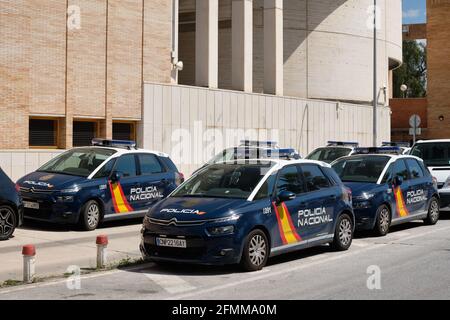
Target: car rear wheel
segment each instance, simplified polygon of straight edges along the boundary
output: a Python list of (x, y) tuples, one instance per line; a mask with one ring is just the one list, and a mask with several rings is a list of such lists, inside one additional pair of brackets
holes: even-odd
[(378, 236), (386, 236), (389, 231), (391, 220), (391, 214), (389, 208), (385, 205), (383, 205), (378, 208), (376, 217), (376, 222), (374, 230), (374, 234)]
[(100, 205), (94, 200), (90, 200), (82, 207), (80, 219), (80, 225), (84, 231), (90, 231), (95, 230), (98, 226), (100, 221), (101, 213)]
[(348, 250), (351, 245), (353, 238), (353, 222), (351, 218), (348, 214), (342, 214), (338, 219), (335, 230), (334, 238), (331, 245), (334, 250), (339, 251), (343, 251)]
[(266, 265), (269, 255), (270, 248), (269, 247), (269, 243), (266, 235), (262, 230), (256, 229), (249, 233), (247, 237), (243, 252), (241, 261), (241, 265), (244, 270), (252, 272), (260, 270)]
[(433, 197), (430, 202), (428, 211), (428, 215), (426, 219), (424, 219), (424, 222), (429, 225), (434, 225), (438, 222), (440, 213), (439, 202), (437, 198), (435, 197)]
[(10, 238), (13, 234), (15, 230), (17, 223), (17, 218), (15, 212), (11, 207), (7, 206), (0, 206), (0, 240), (6, 240)]

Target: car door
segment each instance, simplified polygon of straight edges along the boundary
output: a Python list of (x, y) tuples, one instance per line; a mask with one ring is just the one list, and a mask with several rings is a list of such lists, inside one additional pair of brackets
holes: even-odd
[(135, 201), (139, 209), (146, 209), (170, 193), (174, 188), (173, 174), (169, 173), (156, 155), (148, 153), (137, 154), (137, 157), (139, 166), (138, 187), (131, 189), (131, 199)]
[(426, 176), (422, 168), (416, 159), (409, 158), (411, 159), (406, 159), (406, 163), (408, 168), (409, 174), (411, 179), (409, 185), (406, 199), (407, 205), (410, 205), (411, 209), (410, 214), (420, 214), (427, 210), (428, 190), (430, 186), (429, 184), (429, 180)]
[(134, 201), (130, 201), (131, 190), (139, 186), (139, 182), (137, 180), (137, 160), (134, 154), (126, 154), (117, 158), (113, 171), (113, 173), (117, 173), (121, 178), (117, 181), (110, 181), (108, 182), (112, 200), (112, 212), (116, 214), (120, 214), (133, 212), (139, 207), (138, 203)]
[(298, 218), (298, 223), (310, 239), (321, 237), (333, 233), (333, 223), (338, 213), (335, 209), (337, 201), (341, 195), (342, 191), (340, 187), (336, 185), (325, 175), (320, 166), (313, 164), (303, 164), (299, 166), (306, 185), (306, 192), (303, 196), (303, 200), (306, 208), (304, 211), (299, 211)]
[(302, 195), (305, 191), (305, 187), (304, 183), (301, 179), (300, 173), (296, 165), (288, 165), (280, 170), (276, 183), (276, 195), (284, 191), (288, 191), (296, 194), (296, 198), (288, 201), (282, 202), (278, 201), (274, 202), (274, 210), (276, 215), (279, 233), (281, 241), (280, 245), (288, 245), (297, 243), (305, 239), (308, 235), (302, 232), (306, 230), (298, 229), (297, 218), (299, 210), (305, 210), (305, 202)]
[(409, 181), (409, 171), (404, 160), (403, 159), (399, 159), (395, 161), (393, 168), (393, 178), (399, 177), (403, 180), (401, 185), (393, 185), (394, 192), (395, 206), (395, 211), (392, 215), (392, 219), (399, 219), (408, 217), (410, 215), (411, 205), (406, 202), (407, 195), (410, 184)]

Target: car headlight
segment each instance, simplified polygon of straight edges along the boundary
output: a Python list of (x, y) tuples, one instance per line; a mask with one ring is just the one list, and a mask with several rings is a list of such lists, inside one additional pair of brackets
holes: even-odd
[(230, 234), (234, 232), (234, 226), (232, 225), (227, 225), (229, 226), (212, 227), (207, 229), (209, 234), (212, 235), (221, 235)]
[(225, 217), (212, 220), (211, 222), (217, 223), (221, 223), (228, 222), (237, 221), (240, 217), (241, 216), (237, 214), (233, 214), (233, 215)]
[(364, 193), (359, 196), (356, 196), (352, 199), (355, 201), (361, 201), (373, 199), (372, 198), (376, 195), (372, 193)]
[(61, 193), (76, 193), (80, 191), (81, 189), (81, 187), (79, 185), (75, 185), (66, 189), (61, 190)]

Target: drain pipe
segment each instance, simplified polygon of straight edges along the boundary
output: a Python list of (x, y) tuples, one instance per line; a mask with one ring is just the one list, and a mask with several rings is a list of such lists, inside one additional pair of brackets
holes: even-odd
[(180, 68), (178, 57), (178, 50), (179, 28), (179, 0), (172, 0), (172, 42), (171, 61), (172, 65), (171, 80), (172, 83), (177, 84), (178, 82), (178, 72), (182, 67)]

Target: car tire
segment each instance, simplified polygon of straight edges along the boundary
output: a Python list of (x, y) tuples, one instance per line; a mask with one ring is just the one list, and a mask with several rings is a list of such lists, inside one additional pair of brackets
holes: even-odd
[(0, 207), (0, 241), (7, 240), (12, 236), (14, 232), (17, 225), (17, 216), (15, 210), (9, 206), (3, 205), (1, 206)]
[(262, 230), (257, 229), (250, 232), (247, 236), (242, 255), (241, 262), (241, 267), (246, 271), (251, 272), (261, 270), (267, 263), (270, 251), (270, 247), (268, 239), (266, 235)]
[(101, 215), (101, 210), (100, 206), (98, 202), (94, 200), (88, 200), (83, 206), (80, 213), (80, 217), (79, 221), (81, 228), (85, 231), (90, 231), (95, 230), (98, 226), (100, 221)]
[(351, 245), (353, 238), (353, 234), (354, 230), (353, 225), (353, 221), (348, 214), (343, 214), (339, 216), (336, 224), (334, 236), (333, 241), (331, 244), (332, 249), (336, 251), (345, 251), (349, 249)]
[(428, 210), (428, 214), (426, 219), (424, 219), (425, 224), (430, 225), (434, 225), (438, 222), (440, 213), (439, 202), (437, 198), (436, 197), (432, 197)]
[(375, 226), (372, 232), (377, 236), (385, 236), (388, 234), (391, 222), (391, 213), (389, 209), (386, 205), (382, 205), (377, 209)]

